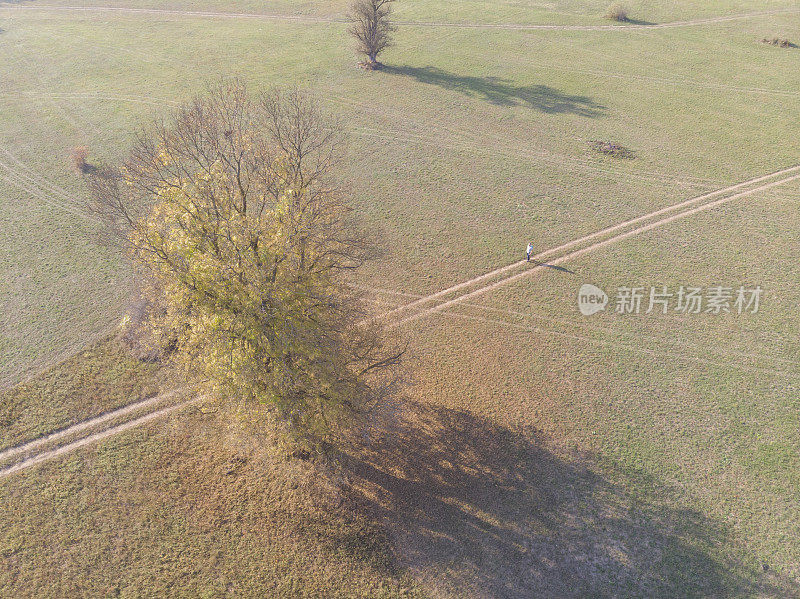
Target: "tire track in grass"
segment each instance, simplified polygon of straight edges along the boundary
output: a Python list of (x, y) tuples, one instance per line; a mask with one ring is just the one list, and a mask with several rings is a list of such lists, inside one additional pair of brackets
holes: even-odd
[(156, 96), (140, 96), (132, 94), (122, 95), (118, 94), (91, 92), (36, 92), (20, 91), (18, 92), (1, 92), (0, 97), (5, 98), (24, 98), (27, 100), (35, 100), (47, 97), (70, 99), (82, 99), (132, 102), (158, 106), (163, 106), (175, 108), (183, 105), (179, 102), (174, 100), (155, 97)]
[[(584, 334), (599, 333), (614, 337), (625, 336), (634, 342), (647, 341), (656, 343), (661, 346), (665, 344), (670, 345), (672, 350), (677, 350), (681, 348), (708, 353), (709, 348), (692, 342), (680, 342), (669, 336), (643, 335), (616, 330), (587, 321), (566, 320), (538, 315), (538, 314), (513, 310), (472, 302), (465, 302), (461, 305), (466, 308), (471, 308), (483, 313), (491, 312), (524, 320), (540, 321), (549, 325), (555, 325), (575, 329)], [(728, 358), (734, 360), (746, 359), (763, 362), (768, 361), (782, 363), (782, 365), (800, 367), (800, 362), (782, 357), (735, 351), (721, 351), (717, 348), (710, 348), (714, 355), (720, 358)], [(353, 287), (378, 294), (393, 295), (405, 298), (419, 299), (425, 296), (391, 290), (358, 285)], [(398, 307), (398, 302), (382, 302), (383, 304)], [(467, 316), (456, 312), (443, 312), (443, 314), (452, 315)], [(553, 329), (538, 329), (543, 332)], [(507, 323), (511, 325), (517, 323)]]
[(642, 182), (661, 185), (669, 184), (692, 188), (711, 188), (711, 184), (679, 179), (659, 173), (650, 173), (640, 170), (635, 172), (606, 168), (591, 161), (564, 155), (557, 155), (542, 151), (535, 151), (518, 148), (510, 148), (477, 146), (465, 139), (461, 145), (446, 143), (432, 135), (422, 135), (396, 130), (383, 130), (375, 128), (359, 127), (350, 130), (352, 134), (364, 137), (370, 137), (391, 142), (401, 142), (431, 147), (440, 149), (444, 148), (457, 152), (479, 153), (521, 160), (527, 160), (572, 174), (577, 172), (592, 173), (599, 177), (605, 177), (619, 181), (637, 180)]
[(583, 74), (603, 78), (613, 78), (628, 81), (633, 80), (672, 87), (682, 87), (688, 89), (702, 88), (713, 91), (746, 93), (773, 96), (780, 98), (800, 96), (800, 91), (794, 90), (785, 90), (755, 87), (738, 86), (686, 78), (678, 76), (672, 77), (658, 77), (628, 73), (622, 73), (600, 70), (548, 65), (543, 63), (529, 63), (537, 68)]
[[(176, 411), (202, 401), (206, 396), (196, 396), (186, 401), (164, 407), (137, 417), (117, 425), (91, 434), (63, 444), (51, 449), (34, 454), (8, 466), (0, 468), (0, 479), (20, 471), (53, 459), (109, 437), (166, 416)], [(61, 437), (68, 436), (73, 433), (73, 429), (79, 429), (84, 430), (94, 425), (96, 419), (79, 423), (60, 432)], [(10, 448), (17, 451), (21, 448)]]
[[(724, 203), (800, 179), (800, 173), (728, 196), (685, 210), (643, 226), (625, 232), (549, 260), (548, 264), (553, 266), (628, 238), (651, 230), (696, 213), (716, 207)], [(538, 265), (519, 273), (512, 275), (460, 296), (396, 321), (388, 326), (394, 328), (460, 303), (521, 279), (541, 270), (546, 265)], [(446, 289), (408, 305), (418, 306), (458, 290), (468, 287), (477, 282), (526, 264), (525, 260), (517, 262)], [(693, 199), (640, 217), (627, 222), (634, 222), (649, 218), (656, 214), (674, 209), (713, 195), (717, 195), (769, 177), (769, 175), (758, 179), (744, 182), (727, 189)], [(535, 258), (539, 262), (561, 250), (626, 225), (623, 223), (544, 252)], [(795, 172), (800, 169), (799, 165), (779, 172)], [(386, 313), (382, 317), (401, 311), (397, 309)]]
[[(596, 239), (656, 217), (679, 210), (677, 213), (561, 255), (549, 262), (556, 264), (695, 213), (750, 194), (799, 179), (800, 164), (792, 167), (692, 198), (679, 203), (623, 222), (582, 237), (537, 255), (535, 259), (540, 261), (591, 240)], [(455, 305), (531, 274), (534, 269), (507, 276), (510, 271), (526, 264), (523, 260), (497, 269), (433, 294), (416, 299), (405, 305), (388, 311), (375, 318), (385, 318), (411, 309), (422, 308), (419, 312), (395, 321), (390, 326), (400, 326)], [(184, 402), (165, 407), (45, 451), (40, 451), (0, 470), (0, 479), (17, 472), (166, 415), (202, 399), (196, 397)], [(35, 450), (50, 443), (102, 425), (106, 422), (152, 406), (140, 404), (127, 406), (114, 415), (107, 414), (81, 422), (45, 437), (0, 452), (0, 461)], [(485, 281), (486, 285), (462, 295), (427, 308), (423, 306), (451, 294), (467, 289)], [(780, 176), (786, 177), (733, 195), (724, 196), (724, 194)], [(519, 327), (513, 323), (447, 312), (448, 316), (463, 317)], [(724, 197), (700, 205), (694, 205), (720, 195)], [(0, 163), (9, 172), (16, 172), (7, 165)], [(28, 181), (36, 182), (31, 176), (22, 174)], [(499, 276), (505, 277), (493, 282), (487, 282)], [(721, 366), (726, 365), (703, 360), (710, 364)], [(570, 335), (566, 333), (550, 331), (555, 334)], [(584, 338), (591, 341), (604, 342), (591, 338)], [(6, 149), (6, 154), (14, 158)]]
[[(56, 102), (54, 96), (44, 95), (41, 99), (51, 106), (59, 117), (81, 135), (83, 139), (88, 139), (90, 136), (79, 121), (78, 115), (73, 111)], [(23, 71), (29, 73), (34, 80), (38, 83), (38, 87), (45, 90), (49, 88), (52, 81), (46, 82), (42, 76), (43, 64), (34, 64), (23, 50), (21, 54), (14, 57), (16, 63), (23, 66)], [(102, 133), (94, 124), (83, 119), (81, 119), (85, 122), (98, 133)]]
[(155, 406), (174, 397), (178, 393), (177, 389), (169, 392), (143, 399), (109, 411), (30, 441), (0, 451), (0, 462), (4, 462), (17, 456), (29, 453), (43, 446), (60, 440), (140, 410)]
[(559, 331), (494, 319), (448, 311), (441, 314), (449, 317), (477, 321), (519, 330), (564, 337), (574, 340), (584, 341), (624, 350), (634, 353), (642, 353), (657, 358), (666, 356), (689, 362), (724, 368), (732, 368), (749, 372), (778, 374), (788, 378), (800, 379), (800, 373), (771, 368), (746, 365), (734, 361), (728, 362), (719, 362), (695, 356), (691, 356), (675, 351), (656, 350), (639, 346), (628, 345), (611, 341)]
[(0, 145), (0, 153), (4, 154), (8, 160), (12, 161), (16, 166), (10, 166), (5, 163), (0, 163), (5, 168), (10, 171), (14, 171), (19, 176), (41, 188), (45, 191), (60, 196), (65, 200), (73, 203), (77, 206), (81, 205), (78, 199), (63, 188), (53, 182), (38, 174), (29, 167), (7, 149)]
[[(567, 25), (547, 24), (495, 23), (395, 20), (392, 24), (413, 27), (530, 31), (638, 31), (652, 29), (676, 28), (708, 25), (755, 18), (800, 12), (800, 8), (786, 8), (762, 11), (650, 24)], [(267, 20), (304, 23), (347, 24), (348, 20), (343, 17), (330, 17), (295, 14), (279, 14), (188, 10), (101, 6), (15, 5), (3, 7), (15, 11), (56, 11), (93, 13), (108, 12), (124, 14), (143, 14), (156, 16), (231, 19)]]
[[(640, 234), (702, 210), (710, 209), (723, 203), (799, 179), (800, 164), (686, 200), (606, 228), (566, 243), (531, 257), (538, 262), (548, 261), (549, 264), (554, 265), (635, 235)], [(405, 311), (421, 308), (425, 305), (489, 280), (503, 276), (513, 270), (526, 266), (526, 260), (523, 259), (416, 300), (403, 307), (392, 310), (375, 317), (381, 319), (393, 317)], [(541, 266), (535, 266), (521, 272), (485, 285), (475, 290), (427, 309), (422, 309), (415, 314), (395, 321), (392, 325), (397, 326), (413, 321), (426, 315), (513, 282), (540, 270)], [(646, 221), (675, 211), (680, 211), (675, 214), (612, 236), (611, 238), (593, 243), (586, 247), (563, 254), (564, 251)], [(726, 194), (776, 177), (784, 177), (775, 181), (758, 186), (748, 190), (730, 195)], [(724, 197), (695, 206), (697, 204), (718, 196)]]
[[(655, 358), (673, 358), (681, 361), (757, 373), (777, 374), (784, 377), (800, 379), (800, 373), (766, 366), (754, 366), (737, 361), (744, 357), (751, 359), (765, 361), (773, 360), (787, 362), (792, 365), (799, 364), (789, 360), (736, 352), (729, 354), (716, 352), (714, 357), (734, 359), (724, 362), (679, 352), (681, 346), (697, 348), (696, 344), (682, 344), (665, 340), (674, 347), (654, 349), (640, 345), (631, 345), (578, 333), (602, 332), (609, 334), (608, 330), (598, 327), (594, 330), (582, 331), (580, 326), (576, 325), (578, 332), (574, 333), (536, 326), (450, 311), (444, 311), (440, 314), (448, 317), (481, 322), (521, 331), (527, 331), (544, 335), (555, 336), (597, 344), (638, 354), (645, 354)], [(464, 306), (494, 311), (514, 316), (539, 318), (541, 320), (559, 323), (558, 319), (550, 319), (508, 310), (499, 309), (479, 304), (465, 303)], [(383, 300), (374, 300), (377, 305), (395, 305), (395, 302)], [(642, 338), (662, 343), (664, 341), (642, 335)], [(622, 334), (631, 337), (637, 336), (624, 333)]]
[[(21, 189), (45, 204), (65, 211), (82, 220), (91, 221), (96, 220), (93, 216), (82, 212), (80, 204), (76, 199), (45, 179), (39, 177), (25, 166), (24, 169), (16, 168), (0, 160), (0, 178)], [(0, 147), (0, 153), (6, 154), (13, 157), (8, 151)]]
[[(583, 332), (580, 326), (576, 326), (578, 332), (568, 332), (532, 325), (444, 310), (441, 315), (452, 318), (481, 322), (510, 329), (563, 338), (600, 345), (629, 352), (635, 354), (644, 354), (657, 359), (670, 358), (680, 361), (756, 373), (776, 374), (785, 378), (800, 379), (800, 373), (767, 366), (755, 366), (739, 362), (742, 357), (764, 361), (774, 359), (768, 356), (721, 354), (717, 352), (714, 357), (732, 359), (722, 362), (681, 352), (680, 345), (689, 346), (696, 344), (683, 344), (671, 342), (674, 347), (654, 349), (640, 345), (633, 345), (587, 335), (593, 332), (609, 332), (600, 328)], [(479, 308), (524, 317), (528, 315), (508, 310), (496, 309), (485, 305), (465, 303), (464, 306)], [(395, 303), (384, 300), (373, 300), (378, 305), (395, 305)], [(549, 319), (538, 317), (542, 320), (548, 321)], [(632, 338), (636, 335), (626, 334)], [(651, 337), (650, 340), (661, 341)], [(557, 318), (551, 321), (558, 323)], [(791, 365), (798, 363), (789, 361)], [(583, 335), (578, 333), (588, 333)]]
[(33, 197), (40, 200), (47, 205), (64, 211), (80, 219), (87, 220), (91, 220), (90, 216), (83, 213), (77, 208), (68, 204), (58, 202), (53, 200), (51, 196), (42, 193), (41, 190), (22, 179), (10, 171), (3, 172), (5, 165), (0, 162), (0, 178), (11, 185), (24, 191)]
[[(605, 167), (590, 159), (551, 153), (544, 148), (530, 149), (522, 147), (518, 144), (509, 144), (508, 138), (500, 133), (484, 132), (479, 134), (473, 131), (438, 123), (423, 122), (409, 117), (400, 111), (390, 109), (393, 120), (403, 120), (414, 125), (426, 133), (413, 133), (406, 129), (399, 128), (383, 130), (377, 128), (357, 127), (350, 130), (358, 135), (370, 136), (391, 141), (401, 140), (437, 147), (446, 147), (453, 150), (489, 153), (518, 159), (522, 157), (571, 173), (580, 170), (593, 172), (613, 178), (626, 180), (635, 179), (651, 183), (656, 179), (664, 183), (703, 188), (711, 188), (722, 185), (721, 181), (692, 177), (679, 178), (660, 172), (637, 169), (636, 172)], [(326, 91), (325, 99), (375, 114), (379, 117), (386, 117), (388, 111), (386, 107), (378, 109), (371, 105)], [(436, 131), (446, 132), (463, 145), (443, 144), (441, 135), (437, 138)], [(486, 140), (495, 142), (496, 146), (490, 147), (485, 145)], [(574, 139), (582, 143), (586, 142), (585, 138), (575, 137)]]
[(89, 92), (65, 92), (50, 94), (54, 97), (117, 101), (139, 103), (163, 107), (176, 108), (181, 107), (182, 103), (178, 101), (148, 96), (105, 94), (101, 94)]
[(791, 14), (800, 12), (800, 8), (786, 8), (771, 10), (737, 14), (649, 24), (644, 23), (636, 24), (581, 25), (515, 24), (464, 23), (432, 21), (428, 22), (420, 21), (393, 21), (397, 25), (427, 27), (447, 27), (471, 29), (525, 30), (580, 31), (621, 31), (676, 28), (709, 25), (766, 16), (773, 16), (783, 14)]

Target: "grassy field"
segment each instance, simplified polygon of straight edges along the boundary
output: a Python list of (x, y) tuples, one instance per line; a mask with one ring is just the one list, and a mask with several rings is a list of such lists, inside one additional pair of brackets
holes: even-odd
[(212, 407), (181, 412), (169, 421), (123, 434), (94, 449), (42, 467), (33, 475), (3, 480), (4, 524), (0, 539), (0, 592), (3, 596), (182, 597), (268, 596), (397, 598), (423, 596), (408, 578), (395, 569), (385, 532), (352, 508), (311, 463), (288, 459), (276, 452), (269, 441), (252, 434), (242, 422), (219, 416)]
[[(124, 264), (114, 252), (91, 243), (94, 225), (79, 216), (82, 190), (68, 163), (73, 146), (88, 144), (95, 159), (119, 159), (134, 125), (169, 109), (167, 102), (184, 100), (220, 74), (243, 74), (256, 87), (293, 82), (311, 86), (351, 130), (351, 154), (371, 159), (349, 161), (355, 198), (370, 224), (386, 232), (390, 268), (375, 266), (373, 281), (394, 288), (425, 292), (512, 259), (530, 236), (543, 248), (685, 196), (794, 163), (798, 143), (783, 115), (798, 99), (797, 54), (757, 43), (759, 38), (788, 28), (798, 18), (784, 15), (680, 30), (621, 32), (481, 31), (406, 27), (398, 35), (398, 46), (385, 57), (390, 71), (374, 75), (357, 70), (341, 24), (111, 14), (2, 11), (2, 117), (3, 176), (15, 181), (3, 191), (3, 287), (2, 382), (12, 384), (26, 372), (72, 354), (92, 335), (113, 323), (129, 292)], [(610, 138), (634, 149), (638, 160), (614, 165), (588, 150), (588, 140)], [(480, 40), (491, 34), (494, 52), (487, 56)], [(387, 97), (386, 85), (399, 92)]]
[[(544, 2), (533, 0), (501, 0), (492, 2), (488, 11), (486, 2), (478, 0), (459, 0), (455, 2), (433, 2), (429, 0), (409, 0), (396, 4), (395, 19), (401, 21), (500, 24), (593, 24), (607, 24), (604, 17), (611, 3), (604, 0), (560, 0)], [(304, 1), (284, 0), (238, 0), (234, 3), (217, 0), (137, 0), (112, 6), (169, 10), (216, 11), (235, 13), (248, 13), (341, 19), (346, 15), (347, 4), (339, 0), (308, 0)], [(645, 0), (636, 0), (624, 3), (632, 23), (652, 24), (783, 10), (794, 6), (785, 0), (771, 0), (767, 3), (757, 0), (716, 0), (712, 2), (698, 2), (694, 0), (674, 0), (668, 3)], [(53, 0), (45, 3), (50, 6), (107, 7), (108, 3), (101, 0), (85, 0), (79, 3), (69, 0)], [(25, 4), (11, 0), (10, 4)]]
[[(0, 589), (34, 594), (113, 593), (169, 592), (221, 594), (229, 583), (241, 594), (349, 596), (400, 593), (407, 576), (387, 568), (390, 544), (420, 589), (437, 596), (789, 596), (800, 594), (797, 397), (800, 374), (796, 286), (800, 243), (795, 182), (731, 202), (563, 264), (578, 274), (539, 270), (528, 278), (406, 327), (415, 373), (408, 411), (392, 436), (348, 460), (347, 504), (355, 506), (351, 519), (326, 521), (323, 508), (308, 508), (313, 484), (281, 500), (287, 479), (311, 477), (309, 464), (286, 465), (251, 448), (235, 490), (223, 491), (225, 465), (235, 457), (217, 414), (182, 415), (2, 482), (8, 502)], [(119, 254), (93, 242), (96, 226), (82, 211), (83, 189), (68, 160), (71, 147), (88, 144), (94, 161), (124, 156), (131, 129), (197, 92), (217, 76), (242, 75), (256, 89), (282, 83), (309, 86), (350, 131), (346, 178), (360, 214), (386, 238), (387, 256), (364, 273), (361, 283), (410, 295), (381, 294), (389, 306), (427, 294), (519, 259), (528, 239), (541, 251), (640, 214), (800, 162), (800, 123), (790, 117), (800, 106), (800, 51), (761, 44), (762, 37), (797, 35), (800, 14), (786, 12), (665, 29), (532, 30), (452, 27), (446, 23), (602, 25), (607, 2), (564, 0), (549, 2), (398, 2), (396, 18), (439, 26), (402, 25), (379, 73), (358, 70), (341, 22), (344, 2), (136, 1), (128, 7), (304, 15), (309, 21), (51, 9), (0, 4), (0, 196), (0, 385), (9, 385), (86, 347), (118, 322), (130, 293), (130, 276)], [(1, 396), (0, 446), (40, 434), (146, 394), (152, 370), (102, 345)], [(759, 314), (644, 315), (578, 314), (574, 296), (585, 281), (613, 293), (618, 286), (762, 286), (766, 291)], [(634, 20), (657, 23), (796, 8), (791, 1), (627, 2)], [(593, 139), (612, 140), (633, 150), (636, 160), (612, 160), (589, 149)], [(49, 556), (36, 549), (45, 537), (62, 550)], [(193, 482), (187, 472), (214, 472), (209, 481)], [(389, 537), (371, 546), (376, 521)]]
[(174, 379), (165, 370), (133, 358), (123, 343), (112, 337), (95, 344), (56, 366), (46, 370), (34, 379), (0, 393), (0, 450), (53, 432), (71, 424), (170, 389), (176, 386)]
[[(798, 225), (793, 215), (796, 184), (692, 219), (692, 226), (674, 225), (570, 263), (576, 275), (539, 270), (526, 281), (495, 291), (456, 310), (415, 323), (413, 332), (419, 397), (433, 397), (450, 409), (467, 410), (502, 425), (529, 426), (607, 460), (622, 471), (647, 473), (648, 479), (621, 485), (625, 489), (647, 490), (674, 507), (678, 523), (699, 515), (722, 536), (712, 544), (725, 547), (755, 566), (759, 562), (795, 581), (800, 573), (800, 549), (791, 539), (796, 537), (800, 503), (796, 473), (800, 441), (796, 398), (800, 379), (795, 301)], [(647, 315), (602, 313), (586, 318), (577, 311), (577, 287), (586, 281), (599, 285), (613, 297), (618, 286), (655, 285), (762, 285), (767, 292), (758, 314)], [(622, 543), (627, 555), (641, 555), (644, 537)], [(783, 590), (774, 596), (791, 596), (798, 591)], [(719, 256), (737, 257), (724, 263)], [(672, 257), (665, 263), (665, 247)], [(764, 247), (773, 259), (764, 259)]]

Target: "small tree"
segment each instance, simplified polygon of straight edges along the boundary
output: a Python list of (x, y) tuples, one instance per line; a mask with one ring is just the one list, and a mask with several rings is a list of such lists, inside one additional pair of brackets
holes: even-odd
[(622, 5), (618, 3), (614, 3), (607, 8), (606, 14), (606, 18), (620, 22), (624, 22), (628, 20), (628, 12), (626, 8)]
[(88, 162), (89, 148), (86, 146), (77, 146), (72, 149), (70, 156), (74, 169), (79, 173), (84, 174), (90, 171), (91, 168)]
[(365, 56), (367, 60), (361, 64), (366, 68), (373, 69), (380, 68), (381, 64), (377, 60), (377, 55), (392, 43), (390, 34), (396, 29), (389, 20), (391, 12), (391, 3), (396, 0), (354, 0), (350, 8), (349, 19), (351, 25), (347, 31), (357, 39), (357, 52)]
[(253, 100), (240, 82), (223, 84), (140, 135), (126, 164), (94, 178), (95, 206), (119, 235), (148, 281), (144, 293), (149, 303), (148, 322), (154, 344), (169, 348), (177, 361), (207, 383), (214, 393), (246, 403), (266, 404), (276, 419), (298, 437), (318, 447), (365, 416), (393, 389), (401, 350), (387, 347), (380, 326), (365, 322), (366, 311), (346, 281), (346, 275), (363, 264), (373, 251), (370, 239), (356, 223), (341, 193), (330, 182), (330, 171), (338, 156), (339, 129), (325, 119), (310, 98), (298, 92), (267, 94)]

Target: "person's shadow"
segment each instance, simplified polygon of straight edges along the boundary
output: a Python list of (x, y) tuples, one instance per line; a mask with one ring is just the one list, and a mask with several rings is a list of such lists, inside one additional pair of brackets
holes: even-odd
[(588, 117), (599, 117), (606, 108), (585, 96), (566, 94), (546, 85), (519, 86), (506, 79), (495, 77), (479, 77), (458, 75), (433, 66), (419, 67), (385, 65), (384, 71), (391, 74), (411, 77), (421, 82), (460, 92), (500, 106), (523, 106), (547, 113), (570, 113)]
[(521, 598), (542, 597), (670, 597), (746, 596), (761, 593), (765, 596), (785, 596), (787, 583), (751, 564), (747, 567), (721, 556), (719, 550), (729, 538), (726, 528), (695, 511), (662, 500), (669, 495), (658, 481), (642, 473), (597, 468), (590, 458), (563, 457), (550, 451), (534, 429), (512, 431), (470, 413), (419, 403), (410, 403), (396, 422), (368, 447), (346, 453), (344, 460), (349, 495), (363, 508), (386, 525), (401, 564), (441, 596), (464, 596)]

